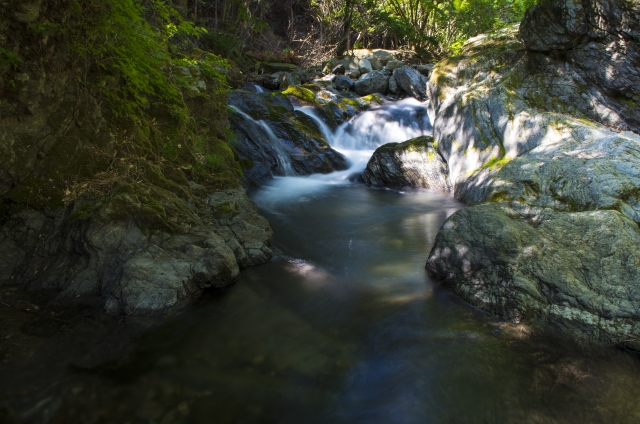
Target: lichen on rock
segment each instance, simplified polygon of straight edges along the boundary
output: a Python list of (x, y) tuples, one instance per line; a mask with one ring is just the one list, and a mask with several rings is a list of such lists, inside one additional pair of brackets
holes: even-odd
[(637, 2), (544, 0), (528, 11), (522, 25), (468, 40), (460, 56), (436, 63), (428, 83), (429, 110), (439, 151), (446, 160), (455, 197), (475, 206), (457, 212), (444, 223), (427, 262), (427, 269), (470, 303), (510, 320), (546, 323), (583, 337), (640, 349), (640, 314), (636, 307), (639, 289), (637, 272), (640, 174), (635, 170), (640, 150), (640, 109), (631, 107), (638, 88), (637, 71), (629, 64), (638, 58), (640, 42), (637, 32), (620, 28), (638, 27)]

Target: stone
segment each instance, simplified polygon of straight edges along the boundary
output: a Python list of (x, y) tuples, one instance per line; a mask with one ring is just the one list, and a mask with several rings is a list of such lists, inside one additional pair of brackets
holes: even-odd
[[(545, 0), (528, 10), (520, 27), (519, 34), (525, 47), (531, 51), (550, 52), (558, 50), (566, 50), (566, 60), (572, 73), (578, 73), (583, 80), (593, 82), (603, 89), (609, 99), (627, 97), (632, 97), (640, 92), (640, 73), (636, 72), (640, 57), (640, 17), (638, 0), (621, 1), (599, 0), (580, 1), (576, 0)], [(636, 115), (632, 118), (636, 131), (640, 126), (640, 120), (634, 112), (639, 110), (637, 102), (629, 103), (619, 102), (618, 108), (626, 108), (618, 114), (623, 116)], [(604, 111), (598, 113), (603, 116)]]
[(344, 75), (346, 70), (346, 69), (345, 65), (341, 63), (332, 68), (331, 73), (335, 75)]
[(360, 59), (359, 64), (359, 69), (361, 74), (364, 74), (370, 72), (374, 70), (371, 63), (368, 59), (364, 58), (365, 59)]
[(389, 92), (395, 95), (401, 94), (401, 90), (394, 76), (392, 75), (389, 79), (388, 88)]
[(384, 50), (375, 50), (373, 54), (380, 62), (382, 66), (385, 66), (389, 61), (394, 59), (394, 55), (390, 51)]
[(388, 86), (388, 82), (389, 78), (381, 71), (373, 71), (362, 76), (358, 81), (355, 82), (354, 90), (360, 95), (363, 96), (375, 93), (385, 94), (387, 90)]
[(523, 215), (506, 207), (494, 204), (483, 204), (458, 211), (447, 220), (438, 234), (436, 242), (427, 262), (428, 271), (473, 305), (515, 322), (545, 322), (570, 334), (640, 350), (640, 343), (634, 335), (640, 333), (640, 313), (637, 307), (640, 301), (640, 235), (636, 224), (617, 211), (609, 210), (561, 213), (546, 209), (537, 220)]
[[(234, 149), (243, 163), (247, 164), (244, 170), (244, 183), (248, 188), (260, 186), (275, 175), (285, 175), (289, 172), (299, 175), (307, 175), (315, 173), (327, 173), (348, 168), (345, 158), (328, 144), (316, 122), (304, 113), (295, 110), (289, 98), (280, 92), (269, 95), (263, 95), (235, 89), (229, 96), (227, 103), (238, 111), (229, 113), (229, 121), (237, 139)], [(337, 76), (335, 80), (349, 79), (344, 76)], [(314, 97), (313, 92), (306, 91)], [(292, 90), (294, 96), (297, 90)]]
[(290, 73), (286, 72), (280, 77), (281, 81), (279, 88), (281, 90), (285, 90), (291, 86), (297, 86), (302, 84), (302, 78), (300, 74), (296, 73)]
[(521, 38), (528, 49), (537, 51), (566, 50), (575, 46), (580, 38), (589, 31), (586, 13), (582, 0), (542, 0), (539, 4), (535, 5), (527, 10), (520, 29)]
[(355, 84), (354, 82), (350, 77), (342, 75), (339, 75), (334, 79), (333, 84), (338, 90), (351, 90), (353, 89)]
[[(640, 173), (635, 165), (640, 159), (640, 111), (626, 100), (621, 101), (621, 94), (637, 92), (637, 75), (630, 64), (638, 57), (638, 38), (633, 31), (622, 33), (623, 21), (637, 29), (637, 15), (630, 3), (597, 0), (574, 3), (563, 0), (543, 1), (528, 11), (520, 28), (521, 43), (517, 38), (517, 26), (467, 40), (460, 57), (435, 64), (427, 86), (429, 112), (439, 153), (446, 161), (455, 197), (473, 206), (457, 212), (442, 226), (426, 264), (430, 273), (471, 304), (510, 320), (546, 324), (581, 337), (640, 350), (640, 314), (634, 306), (640, 289), (638, 277), (640, 201), (636, 193), (640, 182)], [(581, 6), (589, 23), (590, 42), (577, 36), (575, 47), (566, 40), (582, 31), (578, 11)], [(546, 17), (557, 14), (557, 22), (552, 25)], [(547, 54), (564, 48), (563, 54)]]
[(427, 79), (416, 70), (405, 64), (404, 66), (397, 68), (393, 71), (393, 79), (396, 81), (399, 88), (413, 97), (422, 101), (426, 100), (426, 91)]
[(447, 164), (434, 147), (433, 136), (423, 136), (400, 143), (388, 143), (376, 149), (360, 178), (364, 183), (377, 187), (390, 187), (401, 188), (405, 187), (433, 189), (447, 191), (451, 189), (448, 179)]
[(353, 79), (357, 79), (361, 76), (361, 72), (359, 70), (355, 69), (350, 69), (345, 72), (345, 76), (350, 78)]
[(372, 70), (382, 70), (384, 66), (381, 62), (381, 60), (376, 56), (372, 55), (365, 58), (369, 61), (370, 65), (371, 63)]
[(385, 66), (384, 69), (391, 72), (398, 68), (405, 66), (405, 63), (398, 60), (393, 59), (388, 61)]
[(432, 69), (433, 69), (434, 65), (432, 64), (419, 64), (414, 66), (414, 70), (415, 69), (419, 72), (426, 77), (429, 77)]

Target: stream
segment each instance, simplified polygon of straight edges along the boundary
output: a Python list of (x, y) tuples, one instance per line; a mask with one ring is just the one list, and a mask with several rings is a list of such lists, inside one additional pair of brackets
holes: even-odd
[[(425, 275), (424, 264), (443, 220), (462, 207), (450, 194), (425, 190), (403, 192), (374, 189), (349, 181), (349, 175), (363, 169), (374, 148), (384, 142), (405, 140), (432, 131), (424, 107), (416, 101), (406, 101), (363, 113), (333, 132), (319, 121), (326, 138), (353, 163), (349, 170), (326, 175), (280, 177), (251, 195), (275, 230), (275, 245), (283, 254), (261, 267), (244, 270), (238, 283), (213, 293), (183, 313), (151, 331), (132, 336), (108, 323), (52, 342), (30, 360), (12, 368), (0, 368), (5, 378), (0, 387), (16, 412), (25, 422), (282, 423), (514, 423), (637, 422), (640, 418), (640, 363), (635, 357), (612, 348), (585, 345), (523, 326), (505, 323), (469, 306)], [(299, 109), (318, 120), (311, 109)]]

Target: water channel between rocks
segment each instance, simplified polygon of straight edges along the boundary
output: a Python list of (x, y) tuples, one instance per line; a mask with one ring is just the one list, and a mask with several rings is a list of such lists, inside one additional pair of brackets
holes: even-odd
[[(154, 331), (130, 342), (130, 346), (108, 367), (61, 366), (50, 378), (54, 383), (33, 390), (25, 401), (40, 407), (23, 408), (25, 420), (48, 415), (66, 418), (71, 422), (305, 423), (526, 423), (635, 422), (639, 419), (640, 369), (636, 358), (609, 348), (579, 347), (573, 342), (547, 336), (532, 336), (525, 327), (507, 325), (470, 307), (427, 277), (423, 265), (443, 221), (462, 206), (448, 194), (429, 191), (403, 192), (371, 189), (348, 181), (349, 174), (363, 168), (374, 147), (386, 141), (401, 141), (430, 131), (428, 120), (418, 104), (409, 102), (356, 118), (352, 124), (325, 135), (353, 161), (351, 170), (322, 176), (278, 178), (252, 195), (276, 233), (275, 244), (284, 254), (266, 265), (244, 271), (238, 283), (212, 296)], [(29, 374), (22, 368), (4, 372), (16, 380)], [(359, 125), (370, 130), (364, 137), (358, 132)], [(74, 421), (79, 417), (102, 417), (96, 420)]]

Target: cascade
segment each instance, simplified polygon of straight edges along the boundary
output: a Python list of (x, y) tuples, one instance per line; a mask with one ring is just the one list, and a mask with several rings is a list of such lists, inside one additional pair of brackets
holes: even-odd
[(273, 149), (277, 163), (278, 169), (281, 173), (278, 175), (289, 176), (297, 175), (293, 168), (290, 157), (281, 141), (273, 132), (266, 122), (262, 120), (256, 120), (236, 107), (234, 106), (229, 106), (242, 118), (246, 125), (244, 130), (252, 134), (256, 135), (258, 139), (265, 139)]
[(349, 169), (328, 174), (316, 174), (308, 176), (290, 176), (286, 178), (279, 178), (263, 188), (259, 193), (255, 194), (255, 200), (266, 210), (274, 211), (281, 202), (306, 196), (326, 189), (333, 185), (347, 183), (354, 174), (362, 172), (365, 168), (375, 149), (388, 142), (402, 142), (423, 135), (431, 134), (432, 130), (425, 104), (412, 98), (394, 102), (390, 102), (361, 113), (332, 131), (313, 108), (308, 106), (296, 107), (300, 112), (304, 113), (316, 122), (322, 134), (333, 149), (344, 155), (350, 162)]

